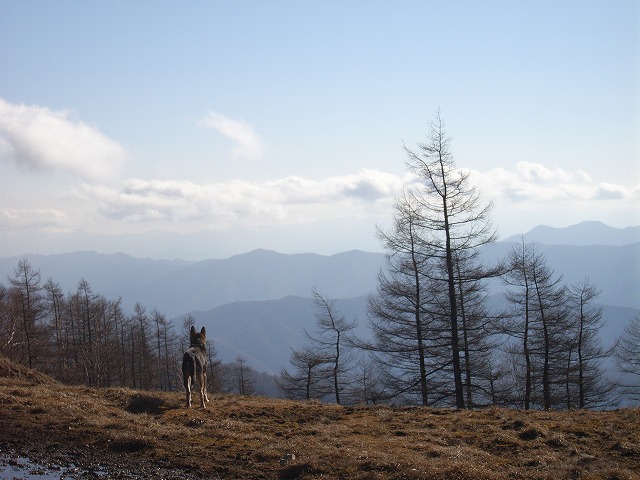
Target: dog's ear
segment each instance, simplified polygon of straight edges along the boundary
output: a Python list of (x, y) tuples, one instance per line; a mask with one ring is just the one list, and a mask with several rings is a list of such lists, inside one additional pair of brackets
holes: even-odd
[(196, 330), (194, 325), (192, 325), (190, 331), (191, 336), (195, 335), (196, 334)]
[(206, 330), (204, 326), (203, 326), (200, 332), (203, 336), (206, 336)]

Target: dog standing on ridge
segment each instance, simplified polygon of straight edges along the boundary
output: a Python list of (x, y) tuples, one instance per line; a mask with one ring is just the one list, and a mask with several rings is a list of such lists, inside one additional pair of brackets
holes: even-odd
[(201, 404), (202, 408), (206, 408), (205, 403), (209, 401), (206, 390), (206, 375), (207, 365), (206, 342), (206, 330), (203, 326), (200, 333), (196, 333), (195, 327), (191, 325), (190, 336), (190, 348), (184, 353), (182, 365), (183, 382), (186, 392), (186, 398), (187, 408), (191, 408), (191, 390), (196, 381), (196, 376), (199, 383)]

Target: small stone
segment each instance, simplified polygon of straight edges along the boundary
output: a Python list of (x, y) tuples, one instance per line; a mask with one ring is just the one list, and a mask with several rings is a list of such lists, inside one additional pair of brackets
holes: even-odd
[(284, 466), (295, 460), (296, 458), (295, 454), (285, 454), (280, 460), (280, 465)]

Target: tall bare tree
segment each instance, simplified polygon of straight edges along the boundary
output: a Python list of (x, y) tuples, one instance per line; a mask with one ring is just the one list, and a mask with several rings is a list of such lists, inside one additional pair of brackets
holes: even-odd
[(477, 188), (472, 184), (470, 174), (456, 167), (450, 147), (451, 140), (446, 131), (439, 111), (430, 125), (426, 141), (418, 144), (417, 151), (405, 147), (408, 169), (417, 176), (419, 185), (411, 190), (412, 196), (420, 207), (421, 215), (419, 223), (423, 248), (428, 248), (439, 261), (432, 263), (433, 269), (429, 271), (430, 279), (437, 285), (435, 288), (446, 292), (445, 302), (441, 305), (444, 315), (449, 319), (449, 330), (450, 352), (456, 408), (465, 408), (463, 372), (461, 357), (459, 316), (460, 308), (460, 299), (456, 287), (456, 255), (474, 251), (482, 245), (495, 241), (496, 235), (490, 216), (493, 204), (483, 202)]

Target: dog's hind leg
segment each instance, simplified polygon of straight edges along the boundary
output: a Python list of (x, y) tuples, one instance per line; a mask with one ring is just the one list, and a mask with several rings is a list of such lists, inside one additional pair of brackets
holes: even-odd
[(201, 407), (206, 410), (205, 398), (206, 400), (206, 376), (203, 372), (199, 372), (198, 376), (199, 386), (200, 399), (201, 403)]
[(191, 390), (195, 380), (194, 376), (195, 372), (195, 365), (192, 356), (187, 353), (183, 357), (182, 371), (183, 375), (183, 383), (186, 393), (186, 404), (187, 408), (191, 408)]
[(191, 408), (191, 386), (192, 388), (191, 381), (191, 376), (187, 377), (187, 378), (185, 382), (186, 398), (186, 404), (187, 408)]
[(206, 370), (204, 370), (203, 373), (203, 384), (204, 398), (206, 402), (209, 402), (206, 386), (207, 386), (207, 377)]

